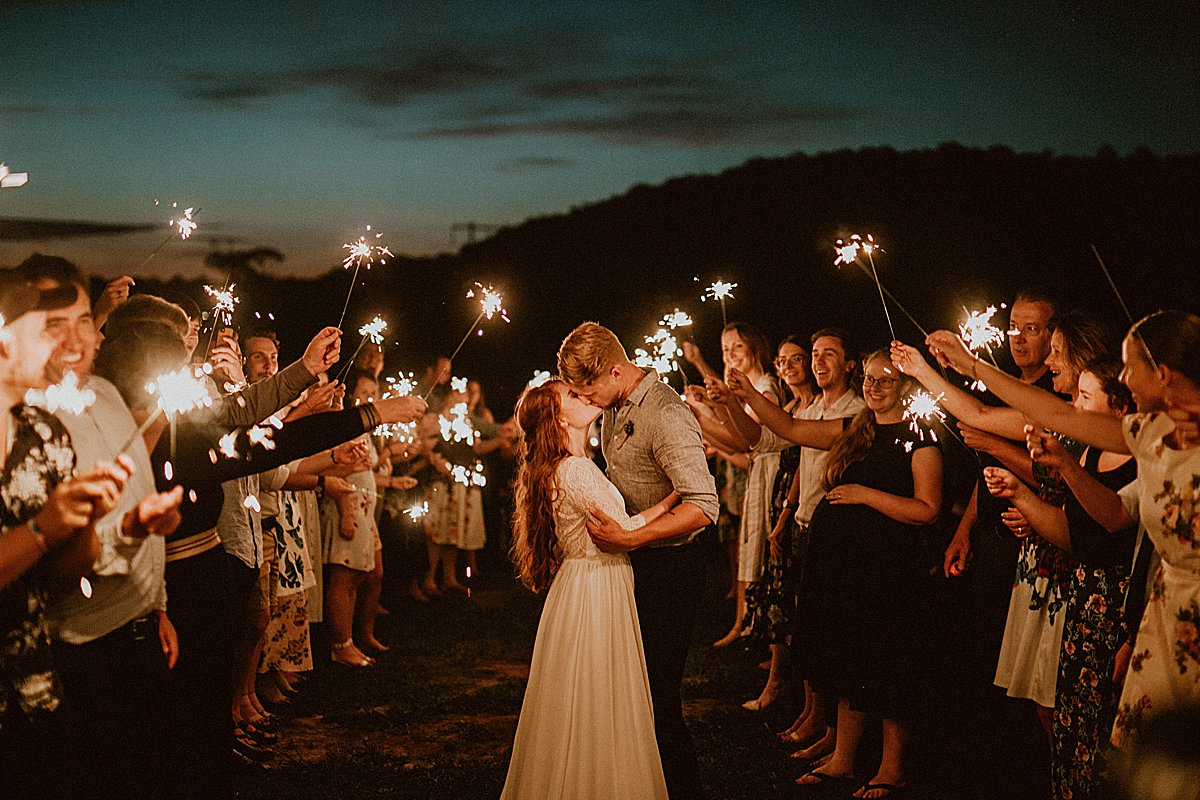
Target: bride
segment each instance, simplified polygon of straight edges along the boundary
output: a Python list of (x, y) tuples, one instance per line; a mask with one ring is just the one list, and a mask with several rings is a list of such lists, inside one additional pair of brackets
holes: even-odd
[(524, 392), (516, 412), (522, 435), (515, 499), (513, 557), (522, 579), (535, 593), (549, 587), (534, 646), (530, 674), (502, 799), (541, 798), (667, 798), (654, 730), (652, 705), (634, 597), (633, 573), (626, 555), (600, 553), (588, 536), (584, 523), (596, 508), (631, 529), (645, 525), (679, 501), (675, 493), (634, 518), (627, 516), (621, 494), (585, 454), (586, 431), (602, 410), (573, 395), (562, 381), (554, 380)]

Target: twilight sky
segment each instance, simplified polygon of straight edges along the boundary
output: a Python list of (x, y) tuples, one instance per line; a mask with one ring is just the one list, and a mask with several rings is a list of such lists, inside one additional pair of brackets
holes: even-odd
[[(541, 2), (142, 2), (138, 0), (1, 0), (0, 5), (0, 161), (31, 176), (26, 187), (0, 190), (0, 218), (113, 224), (112, 235), (77, 237), (69, 224), (45, 240), (0, 240), (0, 264), (11, 265), (35, 250), (66, 255), (93, 272), (194, 273), (211, 247), (269, 245), (286, 253), (277, 270), (305, 276), (338, 265), (343, 244), (371, 223), (397, 254), (449, 250), (452, 222), (512, 224), (682, 174), (719, 171), (753, 157), (879, 145), (911, 150), (946, 141), (1088, 155), (1108, 143), (1124, 154), (1142, 143), (1164, 153), (1193, 152), (1200, 146), (1200, 58), (1194, 37), (1200, 14), (1192, 2), (862, 2)], [(153, 206), (155, 198), (199, 207), (200, 232), (188, 242), (171, 241), (147, 267), (138, 266), (166, 235), (169, 212)]]

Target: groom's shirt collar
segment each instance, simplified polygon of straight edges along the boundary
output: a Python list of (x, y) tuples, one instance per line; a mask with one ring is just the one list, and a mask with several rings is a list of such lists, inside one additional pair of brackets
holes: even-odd
[(654, 384), (660, 380), (659, 374), (653, 369), (643, 369), (645, 376), (634, 388), (621, 405), (640, 405)]

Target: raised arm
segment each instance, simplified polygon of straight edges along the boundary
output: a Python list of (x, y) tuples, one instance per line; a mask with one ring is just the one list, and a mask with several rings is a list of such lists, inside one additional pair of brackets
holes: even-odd
[(957, 335), (945, 330), (935, 332), (928, 337), (927, 344), (940, 362), (960, 372), (982, 380), (994, 394), (1014, 409), (1041, 426), (1110, 452), (1131, 453), (1124, 437), (1120, 418), (1105, 414), (1077, 410), (1069, 403), (1044, 390), (1026, 384), (972, 355)]
[[(1025, 417), (1013, 408), (989, 406), (973, 395), (948, 381), (927, 363), (916, 348), (893, 341), (891, 349), (892, 362), (900, 371), (918, 381), (934, 396), (940, 396), (939, 403), (945, 410), (958, 419), (978, 429), (1009, 439), (1021, 439)], [(962, 374), (976, 377), (969, 366)], [(984, 381), (989, 389), (993, 388), (993, 381), (989, 378)]]
[(1129, 514), (1119, 494), (1111, 490), (1086, 470), (1076, 459), (1071, 456), (1056, 438), (1030, 426), (1026, 426), (1027, 441), (1030, 454), (1035, 460), (1059, 471), (1082, 508), (1094, 520), (1111, 533), (1123, 530), (1136, 524), (1136, 520)]
[(729, 390), (740, 400), (747, 403), (766, 427), (776, 434), (795, 444), (828, 450), (843, 430), (842, 419), (818, 420), (796, 419), (757, 390), (744, 374), (736, 370), (730, 370)]

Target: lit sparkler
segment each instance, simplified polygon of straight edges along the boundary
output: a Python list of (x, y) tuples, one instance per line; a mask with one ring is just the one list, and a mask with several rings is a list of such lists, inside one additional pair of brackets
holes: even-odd
[(446, 442), (466, 442), (473, 446), (479, 434), (470, 421), (467, 414), (467, 406), (464, 402), (456, 404), (450, 408), (448, 417), (444, 414), (439, 416), (439, 425), (441, 436)]
[(659, 325), (667, 328), (671, 330), (675, 330), (681, 327), (691, 326), (694, 322), (687, 313), (676, 308), (671, 313), (667, 314), (659, 321)]
[(551, 380), (551, 372), (544, 370), (535, 370), (532, 378), (527, 384), (527, 389), (535, 388), (544, 384)]
[(674, 334), (666, 328), (659, 327), (653, 335), (643, 337), (650, 349), (640, 348), (635, 349), (634, 363), (639, 367), (654, 369), (660, 376), (664, 382), (668, 382), (668, 375), (674, 371), (679, 371), (682, 376), (677, 358), (682, 355), (682, 350)]
[[(485, 317), (490, 320), (498, 314), (506, 323), (510, 322), (500, 294), (491, 286), (485, 286), (475, 281), (475, 289), (468, 290), (466, 298), (478, 298), (481, 306), (481, 311), (455, 349), (443, 368), (434, 379), (422, 399), (427, 400), (441, 378), (450, 367), (454, 359)], [(482, 336), (482, 328), (478, 332)]]
[(835, 267), (845, 264), (856, 263), (860, 252), (866, 255), (872, 275), (875, 280), (892, 340), (896, 341), (896, 337), (890, 314), (884, 295), (884, 290), (878, 276), (873, 259), (873, 253), (877, 250), (883, 251), (874, 240), (872, 234), (867, 234), (865, 239), (857, 233), (849, 236), (848, 240), (837, 239), (834, 248), (838, 255), (834, 262)]
[(401, 373), (395, 377), (387, 377), (386, 381), (388, 388), (383, 396), (385, 398), (393, 396), (410, 396), (415, 389), (416, 383), (412, 372), (406, 373)]
[(464, 377), (453, 377), (450, 382), (452, 391), (456, 393), (467, 393), (468, 379)]
[(424, 516), (428, 513), (428, 501), (424, 501), (407, 508), (404, 513), (414, 522)]
[(67, 372), (62, 381), (43, 390), (28, 389), (24, 399), (26, 404), (43, 408), (53, 414), (61, 410), (79, 416), (96, 401), (95, 391), (79, 387), (77, 376), (72, 372)]
[(260, 446), (267, 450), (271, 450), (275, 449), (275, 443), (272, 438), (274, 431), (269, 427), (264, 427), (255, 425), (247, 430), (247, 437), (251, 444)]
[(157, 413), (149, 414), (143, 424), (131, 435), (117, 452), (118, 456), (126, 452), (134, 440), (142, 436), (157, 419), (160, 414), (166, 416), (172, 422), (180, 416), (196, 409), (210, 407), (214, 401), (202, 376), (211, 373), (212, 367), (207, 362), (200, 367), (191, 368), (186, 366), (177, 371), (163, 374), (146, 384), (146, 391), (156, 398)]
[(482, 463), (476, 462), (475, 467), (470, 467), (462, 465), (451, 465), (451, 477), (454, 482), (467, 487), (482, 487), (486, 486), (486, 480)]
[(380, 265), (386, 265), (387, 259), (393, 256), (389, 248), (372, 242), (368, 236), (378, 239), (382, 237), (381, 233), (371, 233), (371, 225), (366, 225), (367, 234), (359, 237), (356, 241), (344, 243), (343, 248), (348, 252), (343, 261), (343, 269), (348, 269), (353, 263), (354, 269), (351, 285), (337, 327), (341, 329), (357, 279), (360, 268), (365, 266), (368, 272), (377, 261)]
[(226, 283), (220, 290), (210, 285), (205, 285), (204, 290), (214, 301), (211, 316), (211, 324), (209, 337), (205, 352), (205, 359), (210, 351), (215, 332), (218, 327), (227, 327), (231, 325), (236, 306), (240, 303), (240, 299), (234, 292), (235, 284)]
[(726, 300), (733, 298), (733, 289), (739, 285), (719, 279), (709, 285), (701, 297), (702, 302), (709, 300), (714, 300), (719, 301), (722, 312), (723, 327), (728, 325), (726, 306)]
[[(144, 267), (177, 233), (181, 240), (187, 240), (197, 228), (197, 224), (193, 218), (202, 210), (196, 207), (188, 207), (184, 209), (181, 217), (169, 220), (168, 226), (174, 229), (147, 257), (142, 263)], [(179, 202), (171, 202), (170, 208), (179, 209)], [(155, 198), (154, 205), (161, 205), (160, 201)]]
[(995, 366), (996, 364), (992, 351), (992, 347), (1002, 345), (1005, 340), (1005, 332), (991, 323), (991, 319), (997, 311), (997, 306), (988, 306), (984, 311), (971, 311), (964, 308), (967, 318), (965, 322), (959, 325), (960, 336), (969, 350), (976, 353), (983, 350)]
[(219, 447), (221, 454), (229, 458), (233, 459), (238, 457), (238, 453), (236, 449), (236, 443), (238, 434), (237, 431), (231, 431), (219, 439)]
[(935, 422), (944, 425), (946, 414), (939, 404), (944, 395), (939, 393), (936, 397), (923, 390), (914, 393), (904, 400), (904, 411), (903, 418), (909, 421), (910, 430), (924, 440), (924, 430), (928, 427), (931, 438), (936, 442), (938, 437), (932, 427)]
[(384, 333), (388, 328), (388, 323), (377, 315), (370, 321), (357, 329), (362, 338), (358, 346), (352, 355), (347, 361), (345, 366), (338, 374), (335, 380), (341, 380), (351, 369), (358, 354), (369, 340), (373, 345), (381, 345), (384, 340)]

